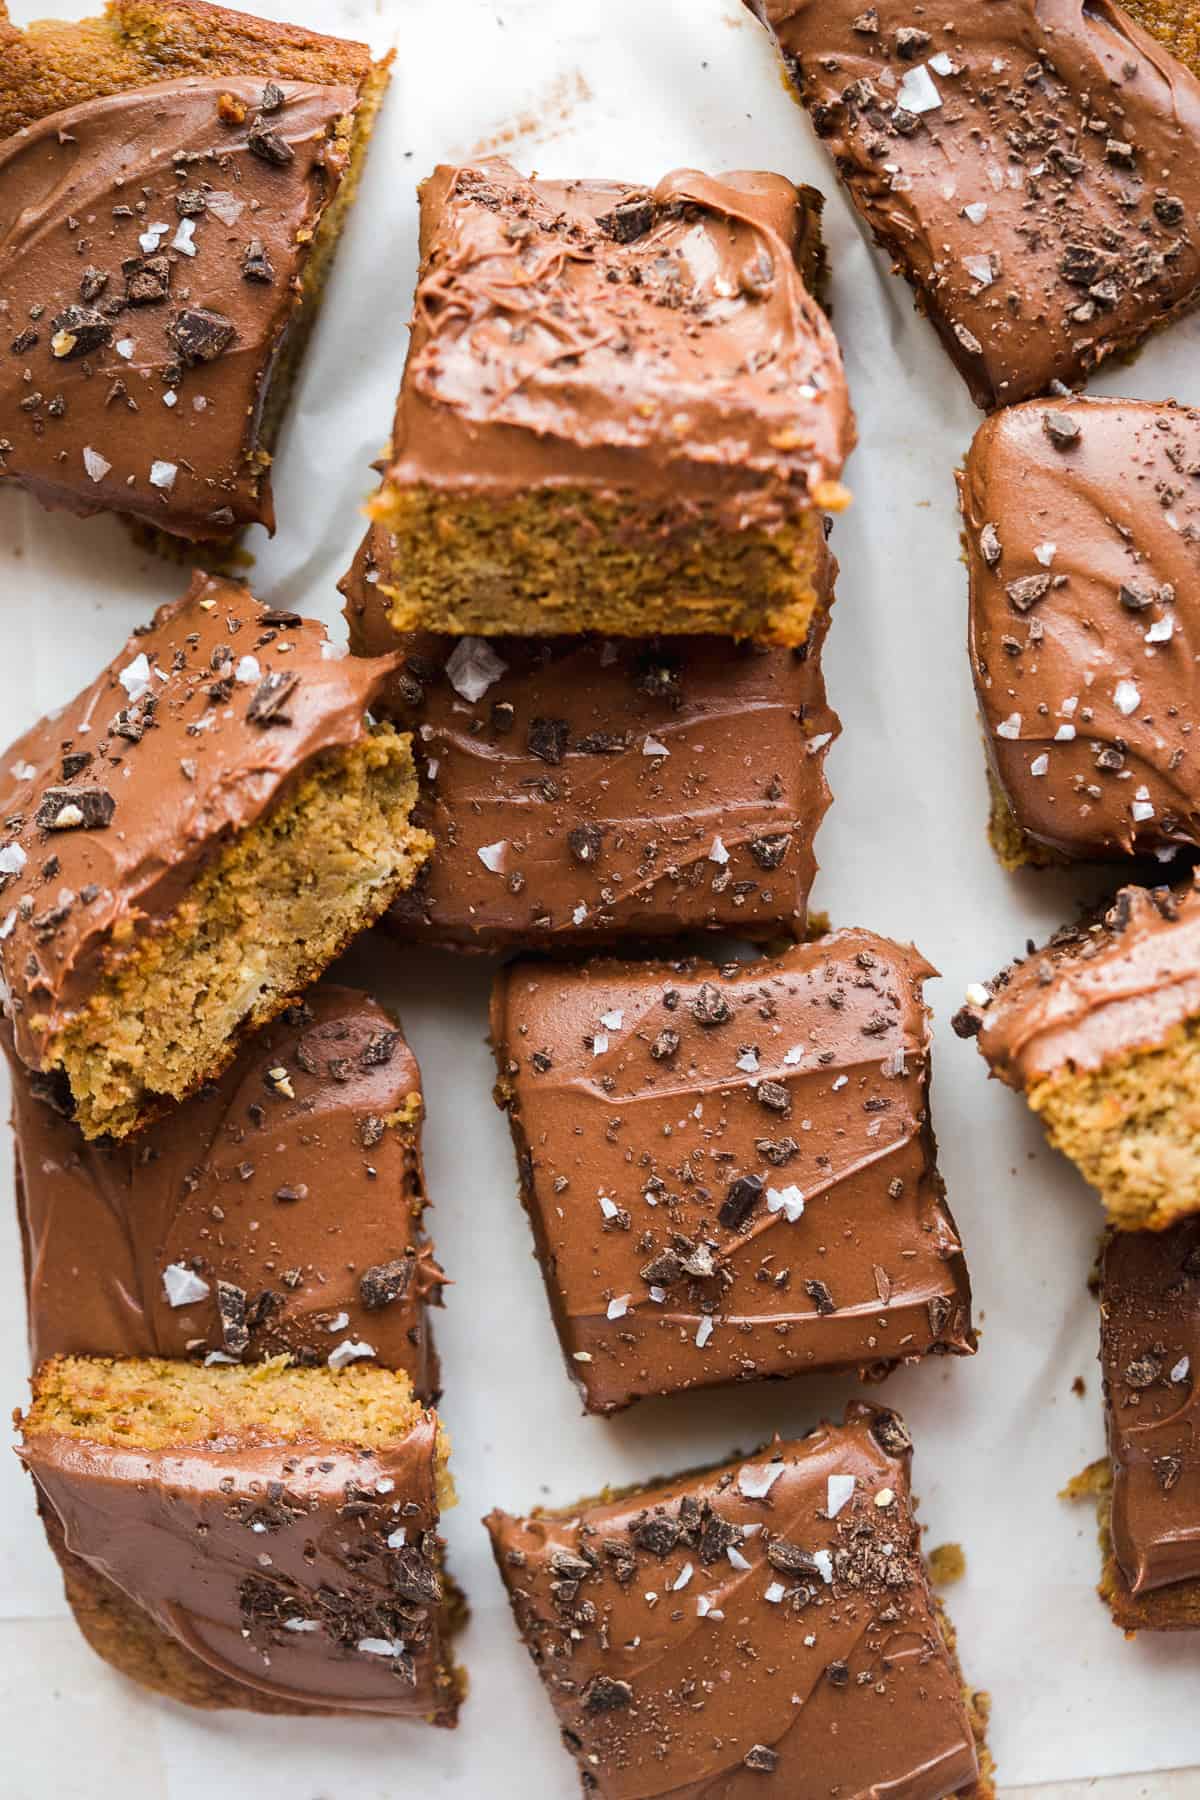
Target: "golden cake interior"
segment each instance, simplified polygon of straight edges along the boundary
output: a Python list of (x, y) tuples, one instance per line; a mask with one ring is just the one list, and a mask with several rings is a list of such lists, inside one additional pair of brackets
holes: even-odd
[(44, 1066), (66, 1071), (83, 1135), (123, 1137), (228, 1064), (242, 1030), (254, 1029), (273, 1017), (413, 880), (433, 845), (429, 835), (409, 824), (418, 790), (409, 737), (382, 725), (354, 746), (329, 754), (292, 784), (267, 817), (245, 830), (204, 870), (163, 926), (140, 937), (125, 953), (118, 944), (93, 996), (51, 1041)]
[(1122, 7), (1144, 28), (1168, 46), (1174, 54), (1200, 78), (1200, 9), (1195, 0), (1121, 0)]
[(1200, 1210), (1200, 1016), (1181, 1021), (1159, 1044), (1131, 1049), (1107, 1059), (1097, 1070), (1082, 1069), (1069, 1064), (1031, 1082), (1025, 1092), (1029, 1104), (1040, 1117), (1053, 1146), (1068, 1156), (1099, 1193), (1112, 1223), (1122, 1230), (1162, 1230), (1184, 1215)]

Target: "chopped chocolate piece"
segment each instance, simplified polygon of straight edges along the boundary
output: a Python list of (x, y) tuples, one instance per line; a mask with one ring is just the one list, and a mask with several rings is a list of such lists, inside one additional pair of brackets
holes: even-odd
[[(851, 930), (795, 947), (781, 957), (727, 966), (717, 982), (703, 965), (608, 961), (512, 963), (497, 977), (490, 1028), (499, 1074), (497, 1097), (509, 1112), (521, 1183), (567, 1364), (589, 1410), (611, 1413), (644, 1396), (822, 1368), (857, 1368), (874, 1372), (942, 1346), (963, 1354), (973, 1350), (969, 1286), (954, 1225), (941, 1196), (928, 1115), (929, 1030), (920, 990), (928, 970), (915, 952)], [(763, 1139), (764, 1090), (770, 1107), (804, 1120), (803, 1135)], [(738, 1025), (764, 1017), (771, 1021), (751, 1054)], [(594, 1040), (600, 1021), (607, 1041), (599, 1081)], [(553, 1065), (553, 1082), (538, 1076), (533, 1048)], [(710, 1027), (715, 996), (731, 1026)], [(880, 1295), (880, 1268), (890, 1271), (887, 1297)]]
[(360, 1281), (360, 1292), (364, 1306), (373, 1311), (389, 1306), (407, 1294), (416, 1267), (415, 1258), (402, 1257), (385, 1264), (374, 1266), (366, 1271)]
[(167, 326), (166, 336), (187, 365), (212, 362), (226, 350), (236, 335), (236, 329), (232, 322), (221, 314), (200, 307), (187, 307), (178, 312)]
[(290, 143), (278, 132), (266, 124), (265, 120), (260, 116), (254, 119), (247, 135), (247, 145), (254, 154), (264, 161), (276, 166), (283, 167), (293, 162), (295, 153)]
[(257, 238), (249, 241), (244, 249), (241, 265), (241, 271), (244, 279), (269, 285), (275, 278), (274, 266), (262, 240)]
[(45, 830), (62, 831), (78, 828), (87, 831), (106, 829), (111, 822), (116, 808), (115, 798), (104, 790), (94, 787), (49, 787), (44, 790), (35, 815), (35, 824)]
[(262, 678), (255, 690), (247, 710), (247, 719), (263, 727), (285, 725), (291, 722), (287, 706), (300, 685), (300, 677), (297, 673), (273, 671)]
[(83, 305), (70, 305), (52, 320), (51, 352), (56, 358), (65, 360), (83, 357), (112, 342), (112, 326), (110, 321), (94, 308)]
[(170, 259), (163, 253), (148, 256), (127, 259), (122, 266), (125, 284), (125, 305), (138, 307), (157, 304), (168, 298), (173, 266)]
[(654, 224), (655, 214), (654, 201), (648, 194), (621, 202), (609, 212), (599, 216), (596, 222), (605, 234), (618, 243), (627, 244), (645, 236)]

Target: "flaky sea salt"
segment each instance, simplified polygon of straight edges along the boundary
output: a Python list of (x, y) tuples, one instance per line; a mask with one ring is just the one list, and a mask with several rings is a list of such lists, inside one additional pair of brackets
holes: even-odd
[(1123, 716), (1130, 716), (1139, 706), (1141, 697), (1138, 689), (1132, 681), (1123, 679), (1117, 683), (1113, 696), (1116, 707)]
[(828, 1477), (827, 1484), (827, 1512), (830, 1519), (836, 1518), (852, 1497), (856, 1486), (856, 1478), (850, 1475), (835, 1474)]
[(192, 1304), (201, 1301), (210, 1294), (210, 1285), (187, 1266), (179, 1264), (170, 1264), (163, 1270), (162, 1279), (163, 1288), (169, 1305), (174, 1308)]
[(784, 1466), (781, 1462), (756, 1467), (744, 1466), (738, 1473), (737, 1484), (740, 1491), (746, 1498), (761, 1499), (766, 1497), (775, 1483), (783, 1473)]
[(485, 639), (469, 636), (460, 639), (445, 666), (446, 676), (457, 693), (470, 703), (475, 704), (506, 670), (508, 666)]
[(366, 1343), (348, 1338), (332, 1350), (327, 1359), (328, 1366), (332, 1369), (340, 1369), (355, 1361), (373, 1358), (376, 1354), (375, 1348)]
[(82, 457), (86, 473), (94, 483), (98, 483), (110, 472), (112, 465), (108, 460), (90, 446), (85, 446), (82, 451)]
[(782, 1189), (767, 1188), (766, 1203), (769, 1212), (773, 1214), (783, 1213), (787, 1221), (795, 1223), (802, 1217), (805, 1209), (805, 1198), (796, 1186), (792, 1185)]

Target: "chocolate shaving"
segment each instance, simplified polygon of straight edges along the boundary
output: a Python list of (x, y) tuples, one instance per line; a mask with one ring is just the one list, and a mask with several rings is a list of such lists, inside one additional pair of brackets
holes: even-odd
[(405, 1297), (411, 1285), (415, 1266), (415, 1257), (401, 1257), (385, 1264), (375, 1265), (365, 1271), (358, 1284), (362, 1303), (367, 1310), (378, 1311)]

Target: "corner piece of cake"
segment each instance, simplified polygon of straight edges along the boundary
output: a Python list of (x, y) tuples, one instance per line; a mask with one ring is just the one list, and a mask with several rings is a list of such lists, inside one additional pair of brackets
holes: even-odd
[(264, 1364), (252, 1369), (197, 1366), (166, 1361), (62, 1358), (38, 1372), (18, 1454), (35, 1481), (40, 1511), (77, 1623), (94, 1650), (120, 1671), (153, 1690), (194, 1705), (279, 1713), (380, 1713), (454, 1726), (464, 1684), (448, 1650), (462, 1608), (444, 1572), (439, 1512), (454, 1502), (446, 1443), (436, 1415), (420, 1407), (405, 1376), (359, 1365), (339, 1372)]
[(168, 538), (228, 544), (250, 522), (274, 528), (269, 469), (291, 386), (355, 186), (388, 74), (364, 46), (190, 0), (112, 0), (102, 18), (13, 27), (0, 0), (0, 184), (7, 204), (0, 225), (0, 482), (24, 486), (44, 505), (83, 514), (115, 511)]
[(717, 637), (460, 638), (394, 631), (378, 583), (387, 558), (374, 527), (343, 584), (352, 649), (364, 655), (401, 650), (404, 664), (380, 699), (376, 711), (412, 734), (422, 794), (413, 818), (432, 832), (438, 848), (414, 884), (390, 909), (386, 922), (401, 938), (463, 950), (534, 949), (722, 930), (750, 939), (804, 936), (816, 863), (812, 843), (831, 799), (822, 764), (841, 726), (827, 701), (821, 664), (836, 567), (827, 550), (819, 604), (803, 647), (788, 649)]
[(939, 1174), (929, 1112), (930, 1028), (921, 988), (932, 971), (915, 951), (863, 931), (843, 930), (774, 958), (715, 968), (694, 963), (517, 961), (500, 972), (492, 997), (492, 1038), (498, 1066), (497, 1101), (508, 1110), (526, 1206), (567, 1364), (589, 1412), (611, 1413), (643, 1397), (753, 1379), (848, 1367), (876, 1379), (901, 1362), (975, 1349), (967, 1268)]
[(1113, 1233), (1107, 1241), (1100, 1266), (1101, 1352), (1111, 1473), (1111, 1489), (1101, 1496), (1102, 1540), (1105, 1554), (1100, 1589), (1117, 1625), (1127, 1631), (1195, 1629), (1200, 1623), (1200, 1464), (1193, 1426), (1194, 1394), (1200, 1375), (1200, 1220), (1193, 1217), (1162, 1233)]
[(1200, 300), (1200, 79), (1170, 50), (1196, 55), (1195, 7), (1187, 0), (1145, 0), (1135, 9), (1143, 24), (1115, 4), (1085, 5), (1079, 0), (967, 0), (943, 13), (898, 0), (745, 0), (771, 30), (796, 88), (867, 226), (909, 283), (978, 404), (988, 410), (1081, 382), (1107, 358), (1125, 353)]
[(124, 1137), (227, 1065), (240, 1035), (277, 1015), (413, 878), (431, 848), (427, 835), (409, 822), (417, 790), (409, 737), (369, 721), (368, 710), (397, 665), (395, 657), (369, 660), (339, 654), (318, 624), (261, 606), (242, 585), (197, 575), (183, 600), (163, 607), (74, 701), (24, 734), (0, 759), (0, 964), (17, 1055), (33, 1071), (66, 1075), (75, 1116), (85, 1137)]
[(420, 1146), (422, 1091), (417, 1063), (390, 1015), (365, 994), (323, 983), (250, 1040), (223, 1075), (129, 1141), (89, 1143), (71, 1120), (61, 1080), (32, 1074), (15, 1061), (11, 1070), (18, 1198), (25, 1256), (31, 1364), (66, 1355), (189, 1357), (218, 1364), (286, 1358), (307, 1366), (366, 1360), (406, 1372), (421, 1399), (435, 1396), (438, 1371), (425, 1309), (440, 1300), (442, 1276), (421, 1225), (426, 1203)]
[(840, 1426), (825, 1424), (797, 1442), (775, 1441), (750, 1458), (518, 1518), (496, 1510), (485, 1520), (519, 1633), (535, 1664), (586, 1792), (608, 1800), (700, 1800), (704, 1796), (904, 1794), (906, 1800), (989, 1799), (994, 1791), (985, 1741), (987, 1697), (965, 1688), (951, 1627), (930, 1590), (910, 1490), (911, 1438), (896, 1414), (853, 1403)]
[(720, 633), (798, 645), (808, 636), (825, 515), (847, 503), (839, 478), (853, 441), (853, 424), (838, 345), (812, 292), (823, 270), (819, 195), (773, 174), (674, 172), (652, 189), (613, 182), (528, 180), (500, 157), (439, 170), (422, 185), (421, 265), (412, 338), (395, 420), (389, 467), (370, 514), (394, 536), (393, 569), (384, 583), (396, 629), (489, 635)]
[(1200, 1206), (1200, 883), (1200, 875), (1175, 887), (1125, 887), (1102, 918), (1060, 931), (1047, 945), (972, 992), (953, 1022), (960, 1036), (975, 1036), (992, 1073), (1023, 1095), (1041, 1121), (1053, 1146), (1068, 1155), (1099, 1194), (1111, 1224), (1122, 1230), (1162, 1230)]
[(1115, 859), (1200, 845), (1200, 753), (1193, 736), (1198, 719), (1192, 651), (1200, 513), (1200, 412), (1175, 403), (1069, 398), (1005, 409), (982, 425), (958, 479), (970, 580), (970, 653), (995, 799), (990, 837), (1006, 867), (1054, 859)]

